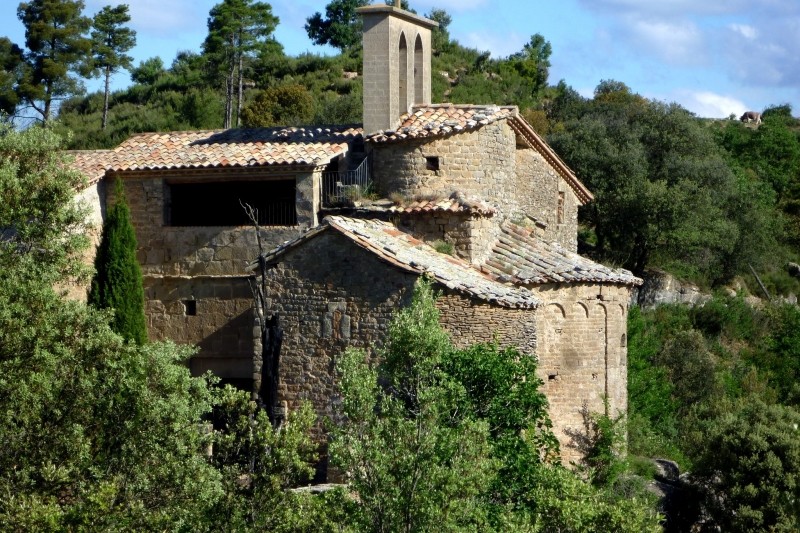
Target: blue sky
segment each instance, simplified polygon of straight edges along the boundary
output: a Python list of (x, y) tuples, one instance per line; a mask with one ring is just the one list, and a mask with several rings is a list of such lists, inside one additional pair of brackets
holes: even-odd
[[(800, 114), (800, 0), (567, 0), (551, 1), (514, 0), (410, 0), (411, 7), (421, 14), (439, 6), (452, 14), (451, 36), (464, 45), (490, 51), (497, 58), (519, 51), (533, 33), (541, 33), (552, 45), (550, 83), (563, 80), (583, 94), (590, 95), (601, 79), (620, 80), (645, 97), (677, 103), (703, 117), (723, 117), (749, 109), (760, 110), (771, 104), (791, 103), (795, 115)], [(132, 17), (131, 26), (138, 31), (138, 45), (132, 52), (136, 62), (158, 55), (169, 65), (178, 50), (197, 50), (205, 36), (207, 13), (218, 0), (128, 0)], [(331, 49), (312, 45), (303, 28), (306, 18), (317, 11), (324, 11), (327, 0), (276, 0), (269, 2), (280, 21), (275, 35), (290, 55), (303, 52), (334, 53)], [(25, 30), (16, 17), (17, 0), (2, 0), (0, 7), (0, 34), (22, 45)], [(85, 0), (87, 14), (91, 15), (114, 0)], [(116, 88), (129, 84), (128, 73), (119, 73), (113, 82)], [(90, 89), (99, 89), (99, 81), (88, 84)]]

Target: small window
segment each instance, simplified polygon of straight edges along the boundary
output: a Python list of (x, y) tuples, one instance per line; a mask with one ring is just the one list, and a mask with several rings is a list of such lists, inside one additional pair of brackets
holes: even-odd
[(183, 302), (184, 308), (184, 312), (185, 316), (197, 316), (197, 300), (184, 300)]
[(565, 192), (558, 192), (557, 216), (557, 224), (564, 224), (565, 198)]
[(622, 334), (621, 336), (620, 343), (620, 347), (622, 348), (626, 348), (627, 346), (627, 339), (626, 334)]
[(440, 170), (440, 158), (437, 156), (425, 156), (426, 164), (426, 169), (430, 171), (436, 171)]

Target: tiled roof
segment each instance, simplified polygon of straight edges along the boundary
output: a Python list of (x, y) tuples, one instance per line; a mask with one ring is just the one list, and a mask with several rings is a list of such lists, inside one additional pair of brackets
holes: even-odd
[(641, 285), (642, 281), (627, 270), (610, 268), (592, 261), (572, 252), (566, 250), (557, 244), (549, 244), (534, 238), (532, 230), (506, 222), (502, 227), (500, 238), (494, 246), (489, 257), (481, 267), (484, 272), (497, 276), (500, 280), (524, 285), (554, 283), (596, 282), (603, 283), (616, 283), (628, 285)]
[(104, 177), (107, 169), (106, 158), (111, 151), (109, 150), (81, 150), (79, 151), (68, 151), (67, 156), (73, 158), (73, 162), (72, 167), (78, 170), (88, 179), (89, 183), (95, 183)]
[(482, 273), (462, 259), (437, 252), (427, 244), (399, 230), (389, 223), (384, 221), (365, 219), (357, 219), (340, 216), (328, 216), (323, 225), (294, 240), (290, 241), (266, 254), (265, 259), (268, 263), (273, 263), (287, 251), (300, 245), (308, 239), (330, 228), (336, 230), (362, 248), (373, 253), (381, 259), (403, 270), (417, 274), (427, 274), (440, 284), (451, 289), (504, 307), (515, 308), (534, 308), (539, 305), (539, 301), (530, 290), (498, 282), (492, 276)]
[(435, 213), (447, 212), (454, 213), (466, 213), (485, 216), (491, 216), (495, 214), (495, 210), (489, 205), (479, 201), (468, 200), (462, 197), (457, 193), (453, 193), (449, 198), (443, 199), (434, 199), (414, 201), (409, 202), (402, 205), (395, 205), (389, 208), (390, 212), (406, 214)]
[(354, 126), (332, 126), (334, 127), (263, 128), (155, 133), (141, 133), (133, 136), (112, 150), (100, 150), (92, 152), (74, 152), (77, 168), (85, 172), (92, 182), (103, 177), (105, 171), (161, 170), (236, 167), (240, 168), (270, 165), (315, 165), (325, 164), (337, 155), (345, 153), (350, 142), (361, 136), (361, 128)]
[(492, 105), (487, 106), (467, 105), (437, 104), (417, 107), (409, 113), (402, 115), (397, 129), (378, 132), (367, 137), (370, 142), (379, 143), (395, 142), (410, 139), (436, 137), (473, 130), (497, 121), (509, 118), (517, 114), (517, 108), (512, 106), (501, 107)]
[(442, 137), (448, 135), (475, 130), (499, 120), (509, 120), (509, 125), (529, 146), (539, 152), (569, 184), (583, 205), (592, 200), (594, 196), (578, 179), (573, 172), (534, 130), (530, 124), (520, 116), (517, 106), (435, 104), (415, 107), (412, 111), (401, 116), (398, 129), (378, 132), (368, 136), (367, 140), (373, 143), (388, 143), (399, 142), (410, 139), (421, 139)]

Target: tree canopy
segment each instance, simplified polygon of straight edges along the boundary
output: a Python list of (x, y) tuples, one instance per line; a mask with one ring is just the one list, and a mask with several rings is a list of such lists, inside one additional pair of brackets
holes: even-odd
[(81, 92), (80, 75), (85, 75), (90, 67), (87, 61), (91, 48), (91, 42), (86, 36), (91, 20), (83, 15), (84, 2), (80, 0), (33, 0), (19, 4), (17, 13), (25, 28), (25, 65), (18, 88), (19, 95), (27, 104), (41, 116), (41, 122), (46, 123), (51, 119), (53, 112), (53, 102)]
[(369, 4), (370, 0), (333, 0), (325, 6), (325, 17), (319, 11), (306, 20), (305, 29), (310, 39), (316, 44), (323, 45), (328, 44), (343, 51), (347, 49), (360, 45), (362, 36), (361, 16), (355, 10)]
[(104, 100), (102, 124), (102, 129), (106, 130), (107, 124), (109, 94), (111, 76), (120, 69), (130, 70), (132, 66), (132, 58), (126, 54), (136, 44), (136, 32), (124, 26), (131, 19), (128, 10), (128, 6), (123, 4), (115, 7), (106, 6), (93, 17), (91, 34), (92, 46), (92, 67), (103, 75), (105, 80), (104, 91)]
[[(220, 71), (225, 87), (225, 113), (223, 127), (227, 128), (238, 125), (243, 104), (243, 90), (245, 62), (255, 55), (266, 54), (271, 47), (273, 51), (280, 48), (271, 36), (280, 20), (272, 14), (271, 6), (267, 3), (251, 0), (225, 0), (211, 9), (208, 20), (208, 35), (203, 45), (204, 52), (214, 71)], [(234, 113), (234, 101), (237, 106)]]

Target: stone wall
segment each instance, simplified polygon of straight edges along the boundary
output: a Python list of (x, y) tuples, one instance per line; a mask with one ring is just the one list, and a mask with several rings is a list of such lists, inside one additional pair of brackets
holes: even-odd
[(579, 201), (571, 187), (556, 172), (536, 150), (529, 148), (523, 148), (516, 151), (518, 173), (522, 176), (519, 194), (525, 197), (528, 201), (526, 213), (530, 214), (546, 226), (541, 233), (537, 231), (537, 236), (548, 242), (557, 242), (570, 251), (577, 252), (578, 211)]
[[(171, 227), (165, 224), (165, 180), (178, 176), (186, 179), (187, 174), (140, 173), (124, 175), (122, 179), (138, 243), (138, 259), (142, 269), (149, 339), (172, 341), (199, 346), (199, 351), (190, 364), (193, 374), (201, 374), (208, 370), (225, 379), (252, 380), (254, 351), (253, 332), (254, 319), (252, 298), (245, 266), (259, 254), (255, 229), (248, 226)], [(261, 233), (264, 248), (268, 250), (299, 235), (316, 221), (314, 210), (319, 202), (313, 191), (314, 173), (301, 175), (297, 188), (299, 198), (297, 226), (263, 229)], [(114, 182), (106, 185), (108, 201), (113, 201)]]
[(627, 316), (630, 294), (629, 287), (591, 284), (578, 284), (567, 286), (545, 285), (532, 288), (543, 303), (537, 314), (539, 373), (544, 383), (544, 391), (550, 403), (550, 410), (556, 434), (561, 444), (564, 463), (580, 460), (580, 451), (574, 447), (573, 434), (583, 432), (582, 406), (586, 405), (590, 412), (604, 413), (604, 398), (608, 399), (610, 415), (615, 416), (627, 410)]
[[(269, 271), (268, 297), (272, 310), (278, 313), (284, 334), (280, 358), (279, 398), (291, 410), (296, 409), (301, 401), (310, 401), (320, 416), (333, 416), (338, 393), (334, 372), (336, 361), (347, 347), (361, 348), (374, 356), (374, 350), (383, 343), (388, 325), (395, 310), (409, 303), (416, 276), (389, 266), (333, 230), (329, 230), (309, 240), (302, 246), (285, 254), (278, 265)], [(321, 436), (321, 424), (317, 429), (317, 437)]]
[(440, 322), (449, 335), (455, 346), (462, 348), (478, 343), (488, 343), (496, 341), (502, 347), (516, 346), (523, 354), (535, 354), (537, 346), (537, 327), (536, 310), (528, 309), (512, 309), (498, 306), (450, 291), (445, 291), (436, 301), (436, 305), (440, 312)]
[(466, 213), (432, 212), (434, 213), (416, 213), (399, 215), (393, 220), (399, 229), (414, 236), (419, 239), (431, 244), (435, 241), (442, 241), (452, 244), (456, 255), (461, 258), (474, 264), (480, 264), (485, 258), (491, 245), (496, 238), (496, 226), (490, 218)]
[[(102, 233), (103, 222), (105, 215), (105, 204), (101, 200), (105, 194), (105, 185), (102, 181), (89, 186), (77, 195), (76, 201), (87, 209), (86, 226), (90, 242), (89, 248), (83, 253), (82, 260), (87, 265), (93, 265), (96, 254), (96, 249), (99, 244)], [(89, 282), (77, 284), (71, 283), (56, 287), (58, 291), (63, 291), (66, 296), (71, 299), (86, 302), (88, 294)]]
[[(374, 144), (374, 178), (380, 193), (385, 196), (397, 194), (412, 198), (428, 197), (445, 198), (455, 191), (467, 198), (475, 198), (485, 201), (497, 209), (498, 213), (493, 220), (498, 223), (507, 218), (524, 221), (528, 216), (547, 226), (540, 234), (549, 242), (557, 241), (571, 251), (577, 250), (577, 222), (578, 200), (574, 192), (536, 150), (525, 147), (518, 147), (516, 135), (506, 121), (498, 121), (476, 130), (430, 140), (407, 140), (399, 143)], [(438, 170), (432, 169), (427, 158), (438, 157)]]
[[(374, 144), (373, 168), (374, 178), (380, 194), (386, 196), (395, 193), (410, 197), (425, 196), (447, 198), (452, 192), (457, 191), (467, 198), (477, 198), (486, 201), (507, 214), (519, 209), (515, 172), (515, 134), (505, 121), (499, 121), (476, 130), (431, 140), (408, 140), (398, 143)], [(430, 169), (426, 157), (439, 157), (439, 170)]]

